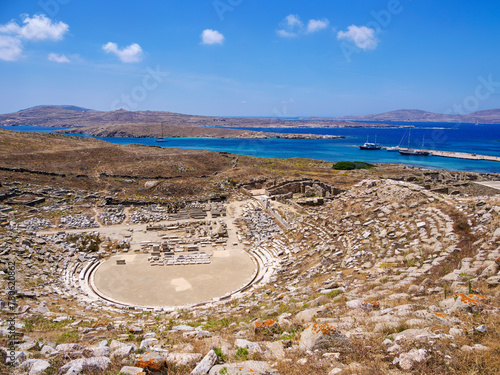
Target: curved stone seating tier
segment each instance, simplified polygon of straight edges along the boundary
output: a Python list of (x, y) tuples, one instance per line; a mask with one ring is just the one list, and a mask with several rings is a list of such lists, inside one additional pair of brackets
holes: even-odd
[(305, 257), (318, 256), (318, 262), (322, 264), (304, 275), (325, 272), (332, 272), (337, 266), (351, 268), (358, 272), (376, 273), (389, 268), (396, 268), (412, 277), (420, 276), (431, 271), (432, 267), (439, 265), (456, 250), (458, 236), (453, 232), (454, 222), (440, 205), (449, 206), (451, 202), (450, 210), (456, 209), (456, 203), (449, 199), (445, 199), (416, 185), (394, 181), (363, 181), (348, 192), (343, 193), (325, 205), (314, 209), (303, 208), (307, 213), (294, 220), (290, 234), (294, 243), (290, 245), (295, 255), (299, 248), (299, 261), (306, 261)]
[[(187, 306), (138, 306), (117, 301), (101, 294), (94, 285), (94, 274), (104, 260), (84, 258), (86, 254), (76, 253), (75, 255), (71, 254), (72, 258), (66, 257), (63, 262), (56, 264), (55, 274), (59, 274), (57, 283), (53, 285), (53, 291), (69, 299), (74, 299), (79, 303), (86, 306), (83, 308), (97, 311), (100, 308), (105, 308), (111, 311), (116, 310), (172, 311), (185, 308), (196, 307), (207, 307), (224, 302), (231, 298), (238, 298), (249, 293), (250, 289), (269, 281), (275, 272), (281, 268), (282, 260), (281, 255), (286, 254), (286, 258), (291, 255), (290, 249), (275, 235), (283, 233), (269, 215), (262, 211), (258, 203), (249, 202), (248, 208), (255, 210), (252, 215), (261, 221), (261, 227), (255, 228), (256, 231), (252, 237), (245, 239), (255, 244), (247, 252), (255, 265), (255, 269), (251, 276), (242, 286), (220, 297)], [(155, 264), (169, 265), (186, 264), (210, 264), (210, 254), (192, 252), (180, 255), (167, 256), (163, 253), (158, 257), (152, 257), (151, 261)], [(196, 216), (202, 216), (204, 210), (193, 207), (191, 212)], [(254, 237), (260, 230), (261, 238)], [(244, 236), (240, 230), (240, 237)], [(181, 211), (179, 215), (185, 215)], [(257, 242), (260, 246), (254, 246)]]

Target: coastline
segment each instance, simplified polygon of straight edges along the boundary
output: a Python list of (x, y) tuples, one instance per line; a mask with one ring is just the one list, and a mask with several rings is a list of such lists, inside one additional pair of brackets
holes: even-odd
[[(489, 161), (500, 162), (500, 157), (496, 156), (478, 154), (474, 153), (455, 152), (449, 151), (439, 151), (435, 150), (417, 149), (413, 150), (418, 151), (429, 152), (433, 156), (451, 158), (461, 159), (474, 160), (478, 160)], [(382, 147), (383, 149), (387, 149), (387, 147)]]
[(430, 152), (433, 156), (453, 158), (463, 159), (476, 160), (482, 160), (489, 161), (500, 162), (500, 157), (488, 155), (484, 155), (467, 153), (459, 152), (439, 151), (425, 150)]

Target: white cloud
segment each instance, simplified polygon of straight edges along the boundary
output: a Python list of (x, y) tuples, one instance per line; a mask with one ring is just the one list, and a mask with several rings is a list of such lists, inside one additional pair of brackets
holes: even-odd
[(327, 19), (319, 20), (310, 19), (308, 23), (307, 30), (308, 33), (314, 33), (322, 30), (328, 27), (329, 23), (329, 22)]
[(49, 53), (48, 58), (49, 61), (60, 63), (69, 63), (71, 62), (64, 54), (60, 55), (55, 53)]
[(210, 45), (217, 44), (222, 44), (225, 38), (224, 37), (221, 33), (215, 30), (209, 29), (207, 29), (202, 32), (201, 36), (202, 40), (202, 44)]
[(14, 61), (19, 60), (22, 56), (23, 46), (21, 40), (12, 36), (0, 35), (0, 60), (9, 61)]
[(364, 26), (358, 26), (352, 25), (348, 27), (347, 31), (339, 31), (337, 34), (337, 40), (346, 40), (351, 42), (357, 47), (363, 50), (372, 50), (376, 48), (378, 44), (378, 40), (375, 36), (375, 30)]
[(133, 63), (138, 62), (142, 60), (142, 48), (136, 42), (124, 48), (119, 49), (117, 44), (112, 42), (108, 42), (107, 44), (103, 45), (102, 49), (107, 53), (112, 53), (116, 55), (122, 62), (127, 63)]
[(69, 26), (62, 22), (54, 22), (44, 14), (31, 16), (25, 15), (23, 17), (23, 26), (18, 25), (14, 20), (5, 25), (0, 25), (0, 33), (8, 34), (12, 34), (20, 38), (32, 41), (53, 40), (62, 40), (64, 35), (68, 32)]
[(313, 19), (309, 20), (306, 27), (298, 15), (290, 14), (280, 23), (280, 28), (276, 31), (279, 36), (285, 38), (291, 38), (296, 37), (302, 34), (309, 34), (317, 32), (322, 30), (328, 27), (329, 23), (328, 19)]
[(28, 15), (22, 15), (22, 26), (13, 20), (4, 25), (0, 25), (0, 60), (9, 61), (17, 61), (22, 57), (23, 47), (23, 40), (34, 41), (55, 40), (55, 41), (63, 39), (64, 35), (68, 32), (69, 26), (61, 21), (57, 22), (53, 21), (45, 15), (43, 14), (31, 17)]
[(280, 23), (281, 28), (276, 31), (280, 37), (288, 38), (292, 38), (298, 36), (298, 34), (302, 32), (304, 28), (304, 24), (303, 23), (298, 15), (290, 14)]
[(293, 28), (302, 28), (303, 26), (303, 24), (298, 15), (289, 14), (285, 19), (285, 21), (287, 26)]
[(292, 38), (297, 36), (297, 33), (288, 31), (283, 29), (279, 29), (278, 31), (277, 29), (277, 33), (280, 37), (287, 38)]

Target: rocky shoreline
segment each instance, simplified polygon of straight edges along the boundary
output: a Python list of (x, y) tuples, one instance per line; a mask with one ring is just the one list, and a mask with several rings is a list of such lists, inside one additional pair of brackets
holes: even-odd
[[(163, 139), (176, 138), (197, 138), (220, 139), (295, 139), (299, 140), (304, 139), (341, 139), (345, 138), (344, 136), (313, 134), (287, 133), (277, 133), (231, 129), (205, 128), (189, 127), (181, 128), (173, 134), (165, 134)], [(137, 132), (124, 130), (108, 130), (104, 127), (97, 130), (84, 128), (78, 128), (74, 129), (65, 129), (54, 131), (58, 133), (70, 135), (73, 134), (82, 134), (99, 137), (124, 138), (158, 138), (157, 134), (138, 134)], [(217, 129), (217, 131), (210, 131), (213, 129)], [(204, 132), (203, 129), (210, 129)]]

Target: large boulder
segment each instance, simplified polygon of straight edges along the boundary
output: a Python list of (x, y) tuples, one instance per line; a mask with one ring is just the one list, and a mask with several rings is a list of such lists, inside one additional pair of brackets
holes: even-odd
[(299, 349), (303, 351), (321, 349), (327, 349), (340, 351), (343, 350), (350, 349), (351, 345), (349, 339), (342, 332), (332, 325), (324, 323), (320, 324), (314, 323), (302, 332), (299, 345)]
[(173, 363), (178, 366), (185, 366), (197, 363), (198, 362), (202, 359), (202, 355), (198, 353), (168, 353), (166, 357), (166, 362), (169, 363)]
[(30, 375), (39, 375), (44, 374), (47, 372), (44, 370), (50, 369), (51, 366), (49, 362), (45, 360), (39, 359), (29, 359), (22, 363), (20, 367), (23, 371), (25, 371)]
[(495, 263), (492, 263), (483, 270), (481, 274), (484, 277), (488, 277), (495, 276), (498, 272), (500, 267)]
[(51, 368), (51, 367), (50, 363), (48, 361), (40, 359), (37, 359), (30, 368), (29, 375), (42, 375), (48, 373), (45, 371)]
[(456, 294), (455, 304), (451, 308), (452, 311), (469, 312), (478, 312), (485, 308), (487, 301), (487, 297), (477, 294)]
[(164, 357), (161, 353), (154, 351), (150, 351), (138, 356), (135, 362), (134, 367), (140, 367), (146, 369), (150, 371), (162, 371), (166, 366), (166, 362)]
[(311, 308), (300, 311), (294, 318), (294, 322), (298, 324), (302, 324), (311, 322), (314, 316), (318, 313), (325, 309), (323, 308), (325, 307), (314, 307), (316, 308)]
[(210, 350), (210, 351), (195, 368), (191, 373), (191, 375), (206, 375), (214, 365), (215, 364), (217, 360), (217, 356), (214, 351), (215, 350)]
[(89, 347), (88, 349), (92, 351), (92, 356), (97, 357), (109, 357), (110, 353), (110, 349), (107, 340), (103, 340), (98, 344), (94, 346)]
[(60, 369), (60, 372), (68, 375), (77, 374), (84, 371), (106, 371), (112, 361), (106, 357), (92, 357), (90, 358), (81, 358), (73, 360), (69, 362)]
[(139, 348), (139, 349), (146, 350), (151, 350), (153, 346), (158, 344), (159, 343), (158, 339), (154, 338), (147, 338), (143, 340), (142, 341)]
[(249, 341), (244, 339), (236, 339), (235, 344), (236, 348), (246, 348), (248, 349), (250, 353), (262, 353), (263, 351), (259, 344), (254, 342)]
[(399, 366), (404, 370), (411, 370), (417, 362), (418, 363), (423, 362), (427, 360), (429, 356), (426, 349), (413, 349), (408, 352), (401, 354), (399, 358)]
[(394, 335), (394, 341), (397, 343), (406, 342), (427, 341), (435, 335), (432, 332), (426, 329), (408, 329)]
[(111, 359), (119, 358), (123, 358), (129, 356), (131, 352), (137, 350), (137, 346), (133, 344), (127, 344), (113, 339), (109, 347), (111, 352)]

